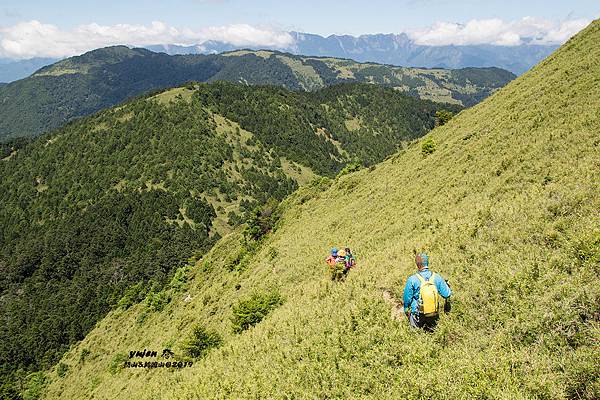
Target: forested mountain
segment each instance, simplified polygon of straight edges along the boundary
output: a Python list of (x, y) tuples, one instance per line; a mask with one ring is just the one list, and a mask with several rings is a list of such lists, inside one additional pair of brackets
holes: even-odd
[(221, 55), (188, 55), (172, 56), (143, 49), (130, 49), (124, 46), (116, 46), (92, 51), (81, 56), (69, 58), (41, 69), (28, 78), (0, 87), (0, 137), (33, 136), (60, 126), (76, 117), (84, 116), (117, 104), (131, 97), (153, 90), (181, 85), (188, 81), (209, 82), (223, 80), (253, 85), (266, 84), (281, 86), (293, 90), (315, 90), (334, 84), (348, 82), (374, 83), (394, 88), (420, 98), (469, 106), (475, 104), (514, 78), (513, 74), (497, 68), (452, 70), (404, 68), (373, 64), (362, 64), (349, 60), (303, 57), (282, 53), (262, 51), (238, 51)]
[(459, 111), (462, 107), (421, 100), (378, 85), (344, 84), (312, 92), (294, 92), (278, 87), (247, 86), (221, 82), (210, 84), (194, 84), (154, 94), (67, 124), (61, 129), (34, 139), (22, 138), (1, 144), (0, 151), (0, 309), (3, 328), (0, 334), (0, 363), (7, 396), (11, 380), (21, 381), (23, 372), (51, 366), (71, 344), (81, 339), (108, 310), (117, 306), (125, 307), (149, 296), (152, 309), (161, 309), (167, 301), (160, 290), (173, 277), (173, 271), (205, 253), (213, 243), (249, 217), (259, 205), (273, 207), (299, 186), (317, 176), (334, 176), (349, 162), (365, 165), (375, 164), (433, 128), (438, 110)]
[[(126, 310), (114, 310), (79, 343), (73, 346), (50, 372), (32, 375), (24, 392), (43, 391), (48, 399), (283, 399), (600, 399), (599, 359), (600, 287), (598, 280), (600, 257), (600, 118), (600, 21), (596, 21), (546, 60), (480, 104), (469, 109), (380, 164), (336, 179), (322, 179), (300, 189), (281, 205), (276, 230), (255, 243), (236, 232), (221, 239), (204, 258), (180, 273), (181, 278), (161, 291), (171, 301), (157, 312), (152, 295)], [(414, 251), (427, 251), (431, 269), (449, 280), (452, 290), (452, 311), (442, 315), (434, 333), (411, 330), (401, 312), (385, 300), (401, 295), (406, 278), (415, 272)], [(344, 282), (331, 282), (324, 259), (332, 246), (350, 246), (359, 263)], [(163, 358), (162, 349), (170, 349), (175, 356)]]

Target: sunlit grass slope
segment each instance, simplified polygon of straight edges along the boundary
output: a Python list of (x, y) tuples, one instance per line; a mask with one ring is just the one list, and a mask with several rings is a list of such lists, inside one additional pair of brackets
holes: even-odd
[[(186, 287), (166, 309), (137, 322), (145, 311), (144, 304), (112, 313), (61, 360), (69, 368), (62, 379), (52, 370), (47, 398), (94, 399), (331, 398), (511, 398), (599, 398), (600, 250), (600, 23), (595, 22), (542, 64), (490, 98), (427, 135), (437, 143), (436, 152), (424, 158), (420, 141), (386, 162), (328, 183), (303, 188), (287, 201), (279, 228), (267, 239), (243, 271), (228, 272), (226, 268), (239, 246), (240, 237), (234, 234), (224, 238), (202, 262), (193, 267)], [(382, 298), (382, 287), (400, 292), (406, 276), (414, 271), (412, 250), (424, 249), (431, 254), (431, 268), (449, 279), (455, 294), (452, 313), (443, 316), (434, 334), (416, 332), (390, 318), (390, 306)], [(225, 342), (191, 367), (179, 370), (113, 369), (110, 365), (131, 350), (172, 348), (177, 355), (196, 322), (220, 333)], [(241, 334), (232, 333), (231, 307), (254, 292), (275, 289), (284, 297), (284, 303), (257, 325)], [(358, 267), (344, 284), (332, 284), (326, 276), (323, 260), (331, 245), (350, 245), (358, 258)]]

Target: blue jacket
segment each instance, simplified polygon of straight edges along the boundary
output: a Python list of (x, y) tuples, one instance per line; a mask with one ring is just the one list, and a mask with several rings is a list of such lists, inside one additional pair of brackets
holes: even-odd
[[(403, 298), (404, 304), (404, 311), (407, 312), (409, 305), (411, 308), (411, 312), (417, 314), (419, 309), (418, 304), (421, 282), (415, 274), (408, 278), (404, 290)], [(443, 278), (437, 273), (434, 279), (439, 295), (446, 299), (452, 294), (451, 290)], [(420, 274), (420, 275), (427, 280), (431, 277), (432, 273), (429, 269), (425, 269), (416, 273)]]

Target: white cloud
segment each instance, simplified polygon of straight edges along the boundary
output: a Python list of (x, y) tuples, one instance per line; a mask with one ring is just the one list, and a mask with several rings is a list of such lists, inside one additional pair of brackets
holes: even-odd
[[(263, 47), (284, 49), (293, 49), (295, 44), (292, 36), (287, 32), (269, 27), (259, 27), (246, 24), (206, 27), (195, 30), (188, 28), (177, 28), (161, 22), (153, 22), (148, 25), (117, 24), (108, 26), (94, 23), (78, 26), (70, 30), (61, 30), (57, 26), (33, 20), (6, 27), (0, 27), (0, 57), (19, 58), (44, 57), (61, 57), (77, 55), (96, 48), (121, 44), (140, 46), (155, 44), (175, 44), (186, 45), (201, 44), (208, 40), (220, 41), (241, 47)], [(527, 17), (517, 21), (509, 22), (497, 19), (471, 20), (465, 24), (438, 22), (429, 28), (410, 32), (409, 36), (419, 44), (428, 45), (466, 45), (475, 44), (516, 45), (522, 44), (527, 37), (531, 43), (546, 44), (561, 44), (589, 24), (592, 20), (578, 19), (556, 22), (538, 18)]]
[(565, 43), (568, 39), (591, 23), (591, 20), (579, 19), (577, 20), (566, 21), (559, 25), (549, 30), (545, 36), (545, 37), (538, 41), (541, 43)]
[(417, 44), (426, 45), (466, 45), (487, 44), (511, 46), (522, 44), (525, 39), (530, 39), (532, 43), (543, 44), (562, 44), (571, 37), (589, 24), (592, 20), (582, 19), (571, 20), (560, 22), (554, 22), (543, 19), (531, 17), (526, 17), (518, 21), (508, 22), (498, 19), (471, 20), (465, 24), (446, 22), (439, 22), (426, 29), (410, 32), (410, 36)]
[(92, 49), (111, 45), (124, 44), (140, 46), (155, 44), (179, 44), (188, 45), (200, 43), (209, 40), (223, 41), (238, 46), (265, 46), (279, 48), (287, 48), (293, 44), (293, 38), (289, 33), (273, 29), (240, 24), (217, 27), (208, 27), (197, 30), (186, 28), (181, 29), (169, 26), (162, 22), (153, 22), (149, 25), (137, 25), (121, 24), (109, 26), (99, 25), (95, 23), (78, 26), (68, 31), (61, 30), (56, 26), (33, 20), (6, 27), (0, 27), (0, 56), (16, 58), (28, 58), (40, 56), (53, 57), (60, 57), (76, 55)]

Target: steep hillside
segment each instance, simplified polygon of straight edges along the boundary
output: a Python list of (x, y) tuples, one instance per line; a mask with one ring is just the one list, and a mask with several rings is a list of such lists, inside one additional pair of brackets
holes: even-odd
[(348, 163), (375, 164), (435, 126), (435, 112), (443, 108), (458, 111), (460, 107), (419, 100), (389, 89), (371, 85), (350, 84), (328, 88), (314, 93), (292, 92), (276, 87), (249, 87), (227, 83), (180, 87), (137, 100), (72, 123), (59, 130), (34, 140), (20, 139), (0, 146), (0, 270), (0, 310), (4, 328), (0, 333), (0, 362), (3, 374), (9, 376), (18, 369), (38, 369), (54, 363), (72, 342), (80, 340), (109, 309), (117, 304), (127, 288), (131, 303), (159, 290), (176, 269), (192, 257), (199, 257), (217, 240), (251, 215), (256, 206), (276, 204), (299, 186), (318, 175), (333, 176)]
[[(166, 290), (173, 300), (160, 312), (153, 312), (146, 303), (112, 312), (82, 341), (72, 348), (48, 376), (47, 398), (73, 399), (329, 398), (416, 398), (597, 399), (600, 395), (600, 288), (597, 284), (600, 267), (600, 119), (597, 112), (600, 106), (600, 23), (596, 21), (554, 55), (492, 97), (427, 135), (426, 141), (436, 143), (436, 151), (424, 156), (420, 141), (380, 165), (331, 181), (325, 180), (300, 190), (284, 204), (278, 228), (238, 263), (241, 238), (237, 233), (223, 238), (206, 257)], [(390, 317), (391, 306), (381, 296), (385, 287), (399, 294), (406, 277), (414, 271), (413, 250), (422, 248), (431, 254), (431, 267), (448, 279), (455, 293), (452, 312), (443, 316), (435, 333), (416, 332)], [(329, 281), (323, 260), (332, 245), (350, 245), (358, 259), (358, 267), (342, 285)], [(160, 355), (168, 347), (182, 363), (194, 328), (198, 331), (194, 348), (207, 351), (190, 366), (143, 368), (143, 362), (173, 362)], [(261, 313), (273, 309), (260, 323), (240, 333), (240, 318), (255, 305)], [(42, 387), (42, 375), (32, 377), (31, 391)], [(147, 358), (135, 354), (145, 350), (151, 351)]]
[(275, 52), (259, 51), (240, 51), (223, 55), (203, 55), (171, 56), (142, 49), (130, 49), (121, 45), (92, 51), (81, 56), (66, 59), (41, 69), (31, 76), (0, 88), (0, 138), (20, 136), (33, 136), (60, 126), (76, 117), (84, 116), (117, 104), (129, 98), (154, 90), (181, 85), (188, 81), (209, 82), (223, 80), (253, 85), (271, 84), (294, 90), (316, 90), (332, 84), (354, 82), (376, 83), (394, 88), (420, 98), (469, 106), (475, 104), (514, 78), (512, 73), (500, 69), (432, 70), (395, 67), (373, 64), (360, 64), (351, 60), (310, 58)]

